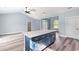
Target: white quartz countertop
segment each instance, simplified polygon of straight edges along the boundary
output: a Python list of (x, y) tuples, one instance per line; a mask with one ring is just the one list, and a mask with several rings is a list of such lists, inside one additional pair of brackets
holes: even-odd
[(29, 37), (30, 38), (42, 35), (48, 33), (52, 32), (56, 32), (56, 30), (39, 30), (37, 31), (33, 31), (25, 33), (25, 35)]

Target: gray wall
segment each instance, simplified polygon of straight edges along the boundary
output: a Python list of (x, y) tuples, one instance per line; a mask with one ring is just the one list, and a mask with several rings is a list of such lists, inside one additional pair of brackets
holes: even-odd
[(32, 24), (31, 29), (32, 31), (39, 30), (40, 30), (41, 26), (40, 28), (41, 24), (41, 20), (34, 20), (30, 21), (32, 22), (31, 26)]
[(79, 15), (79, 10), (74, 10), (76, 11), (70, 11), (63, 14), (59, 16), (60, 27), (59, 28), (59, 32), (61, 35), (65, 35), (65, 17), (74, 16), (75, 16)]
[(26, 16), (22, 15), (24, 14), (18, 13), (9, 13), (7, 14), (0, 14), (0, 34), (10, 33), (15, 32), (25, 32), (26, 27), (25, 23), (26, 25)]
[(40, 21), (32, 18), (22, 13), (10, 13), (6, 14), (0, 14), (0, 35), (3, 34), (17, 32), (27, 32), (27, 27), (28, 29), (27, 24), (29, 21), (32, 21), (32, 30), (39, 30), (40, 28)]

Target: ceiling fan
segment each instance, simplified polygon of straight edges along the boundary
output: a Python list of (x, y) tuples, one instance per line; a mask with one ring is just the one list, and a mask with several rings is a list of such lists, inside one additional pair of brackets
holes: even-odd
[(25, 7), (25, 11), (27, 14), (31, 14), (31, 12), (35, 12), (37, 10), (33, 9), (29, 9), (28, 7)]

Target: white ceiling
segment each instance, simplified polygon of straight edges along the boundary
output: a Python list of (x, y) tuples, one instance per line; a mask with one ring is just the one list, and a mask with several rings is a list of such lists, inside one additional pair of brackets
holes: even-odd
[[(79, 9), (78, 7), (29, 7), (28, 10), (36, 9), (34, 10), (36, 11), (31, 11), (31, 14), (26, 14), (34, 18), (39, 19), (45, 17), (51, 17), (56, 16), (60, 14), (64, 13), (68, 11), (76, 10)], [(69, 10), (69, 8), (70, 8), (70, 9)]]
[(22, 7), (0, 7), (0, 14), (11, 13), (20, 12), (24, 11), (24, 8)]
[[(79, 7), (72, 7), (71, 9), (67, 9), (70, 7), (28, 7), (28, 10), (32, 10), (31, 13), (32, 14), (26, 14), (29, 16), (36, 19), (40, 19), (46, 17), (51, 17), (59, 15), (68, 11), (79, 10)], [(3, 13), (11, 13), (20, 12), (24, 12), (24, 7), (0, 7), (0, 14)]]

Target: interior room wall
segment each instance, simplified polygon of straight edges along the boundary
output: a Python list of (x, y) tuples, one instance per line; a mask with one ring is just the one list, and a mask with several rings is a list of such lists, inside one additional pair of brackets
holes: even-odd
[(0, 34), (10, 33), (17, 32), (25, 32), (26, 24), (26, 19), (27, 17), (21, 13), (9, 13), (5, 14), (0, 14)]
[(40, 25), (41, 27), (41, 20), (31, 20), (31, 29), (32, 31), (39, 30), (41, 29)]
[(18, 12), (19, 13), (5, 13), (7, 14), (3, 13), (5, 14), (0, 14), (0, 35), (3, 34), (11, 33), (22, 32), (27, 32), (28, 26), (27, 28), (27, 23), (30, 21), (32, 21), (32, 30), (39, 30), (40, 28), (40, 21), (32, 18), (22, 13)]

